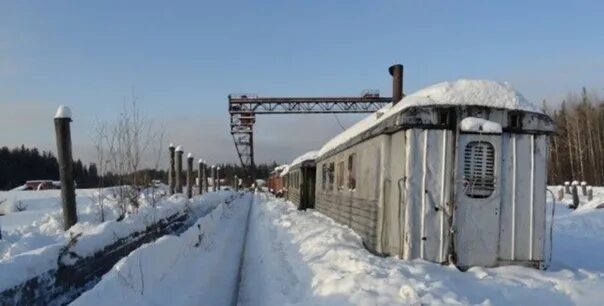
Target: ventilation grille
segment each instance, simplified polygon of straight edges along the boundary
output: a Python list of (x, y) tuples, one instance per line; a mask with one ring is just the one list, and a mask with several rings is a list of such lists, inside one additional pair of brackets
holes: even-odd
[(465, 193), (468, 197), (477, 198), (487, 198), (492, 194), (495, 188), (495, 183), (494, 168), (495, 160), (494, 148), (491, 143), (482, 141), (473, 141), (466, 145), (464, 153), (464, 175)]

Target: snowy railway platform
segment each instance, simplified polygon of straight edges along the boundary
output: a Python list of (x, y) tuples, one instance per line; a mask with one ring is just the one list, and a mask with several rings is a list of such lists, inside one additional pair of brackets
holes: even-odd
[[(493, 268), (474, 267), (463, 273), (453, 266), (444, 266), (419, 260), (407, 261), (396, 258), (383, 258), (371, 254), (363, 247), (360, 237), (348, 228), (313, 210), (299, 211), (291, 203), (263, 194), (247, 195), (229, 205), (222, 204), (179, 237), (167, 236), (140, 248), (122, 260), (92, 289), (73, 302), (73, 305), (437, 305), (528, 305), (538, 303), (545, 305), (600, 305), (604, 297), (604, 238), (600, 235), (604, 228), (604, 211), (587, 205), (575, 211), (566, 210), (567, 203), (558, 203), (554, 226), (553, 260), (548, 271), (516, 266)], [(604, 193), (601, 189), (597, 194), (602, 201)]]

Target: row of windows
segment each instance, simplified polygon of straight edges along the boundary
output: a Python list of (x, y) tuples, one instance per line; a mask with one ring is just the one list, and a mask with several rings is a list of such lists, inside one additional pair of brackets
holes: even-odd
[(335, 163), (331, 162), (328, 164), (323, 164), (322, 169), (322, 182), (321, 187), (323, 191), (333, 191), (335, 187), (339, 191), (348, 188), (348, 190), (356, 190), (356, 162), (357, 157), (356, 153), (353, 153), (348, 156), (346, 169), (344, 160), (337, 163), (337, 168), (335, 167)]

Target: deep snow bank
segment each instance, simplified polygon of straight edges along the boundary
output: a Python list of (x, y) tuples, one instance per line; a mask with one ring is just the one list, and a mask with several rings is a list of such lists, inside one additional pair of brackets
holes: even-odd
[(78, 236), (77, 242), (72, 245), (69, 250), (78, 257), (86, 257), (123, 238), (128, 237), (131, 233), (143, 231), (159, 220), (183, 212), (188, 209), (195, 215), (203, 215), (234, 194), (230, 192), (207, 193), (200, 197), (195, 197), (190, 203), (181, 195), (176, 195), (158, 202), (154, 207), (147, 205), (141, 206), (137, 212), (126, 216), (122, 221), (111, 220), (100, 223), (93, 207), (89, 210), (85, 209), (78, 214), (80, 218), (77, 224), (66, 232), (61, 229), (61, 211), (53, 211), (31, 225), (5, 232), (0, 244), (0, 291), (11, 288), (44, 272), (58, 268), (57, 260), (62, 248), (70, 242), (71, 237)]
[[(590, 269), (590, 262), (600, 262), (603, 258), (600, 246), (592, 244), (602, 240), (589, 240), (587, 235), (580, 247), (592, 255), (577, 260), (572, 254), (558, 254), (570, 241), (563, 237), (555, 238), (554, 263), (549, 272), (514, 266), (489, 269), (472, 268), (467, 272), (461, 272), (452, 266), (443, 266), (423, 261), (405, 261), (394, 258), (381, 258), (368, 253), (362, 246), (360, 237), (348, 228), (337, 224), (320, 213), (312, 211), (298, 211), (292, 204), (269, 197), (265, 202), (253, 206), (239, 301), (241, 305), (350, 305), (436, 304), (549, 305), (599, 305), (604, 298), (604, 269)], [(604, 232), (604, 223), (600, 222), (592, 228), (584, 228), (580, 231)], [(556, 234), (566, 229), (565, 222), (557, 222)], [(568, 218), (584, 218), (579, 214), (567, 214)], [(599, 212), (592, 211), (598, 220), (604, 218)]]
[(165, 236), (153, 243), (144, 245), (116, 264), (113, 268), (95, 287), (78, 298), (70, 305), (230, 305), (237, 282), (237, 275), (245, 234), (245, 228), (251, 194), (245, 196), (228, 205), (221, 204), (209, 214), (201, 218), (188, 230), (180, 236)]

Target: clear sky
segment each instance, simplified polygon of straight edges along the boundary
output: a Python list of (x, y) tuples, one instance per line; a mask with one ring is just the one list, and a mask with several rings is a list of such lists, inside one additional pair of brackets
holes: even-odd
[[(357, 95), (365, 88), (377, 88), (385, 95), (390, 95), (390, 78), (386, 69), (393, 63), (405, 64), (405, 92), (411, 92), (437, 82), (462, 78), (482, 78), (510, 82), (534, 103), (560, 100), (567, 92), (584, 86), (601, 92), (604, 88), (604, 1), (266, 1), (0, 1), (0, 145), (14, 146), (22, 144), (54, 150), (52, 115), (59, 104), (70, 105), (74, 115), (74, 155), (88, 161), (93, 160), (90, 138), (96, 121), (115, 118), (133, 86), (147, 116), (164, 125), (168, 142), (183, 144), (186, 150), (213, 162), (237, 160), (229, 132), (226, 96), (233, 92), (245, 92), (268, 96), (288, 96)], [(259, 116), (256, 127), (257, 161), (286, 161), (320, 145), (341, 130), (333, 115), (305, 116)], [(345, 126), (354, 123), (359, 116), (341, 115), (340, 119)]]

